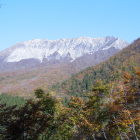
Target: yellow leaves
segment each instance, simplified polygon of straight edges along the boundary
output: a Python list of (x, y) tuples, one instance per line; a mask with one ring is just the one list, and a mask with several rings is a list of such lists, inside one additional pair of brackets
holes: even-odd
[(83, 101), (84, 100), (79, 97), (73, 97), (72, 95), (69, 105), (71, 106), (69, 107), (78, 108), (82, 108), (83, 107), (85, 102)]
[(132, 77), (128, 72), (124, 72), (124, 77), (126, 80), (130, 80)]
[(126, 115), (130, 115), (132, 113), (128, 110), (123, 110), (122, 112)]
[(139, 77), (140, 75), (140, 71), (137, 71), (136, 73)]
[(134, 124), (132, 123), (138, 122), (136, 123), (140, 123), (140, 114), (139, 113), (135, 113), (135, 114), (130, 110), (122, 110), (122, 112), (120, 112), (120, 116), (115, 122), (115, 124), (120, 125), (124, 127), (131, 127), (129, 126)]
[(93, 126), (86, 118), (82, 118), (81, 124), (89, 127), (90, 128), (94, 127)]
[(73, 117), (69, 117), (69, 120), (74, 124), (76, 124), (78, 120), (79, 119), (75, 116), (71, 116)]
[(140, 75), (140, 68), (139, 67), (135, 67), (135, 72), (139, 77)]
[(95, 109), (93, 108), (89, 109), (88, 107), (86, 110), (82, 110), (82, 113), (86, 115), (86, 116), (91, 114), (91, 113), (95, 111)]
[(92, 123), (88, 120), (85, 118), (81, 118), (80, 124), (79, 127), (85, 127), (89, 129), (91, 131), (100, 131), (98, 130), (102, 127), (100, 125), (94, 122), (94, 124), (92, 121)]
[(140, 117), (138, 118), (130, 118), (126, 120), (121, 120), (117, 122), (118, 125), (127, 126), (131, 125), (132, 124), (136, 121), (140, 122), (138, 121), (140, 121)]
[(73, 102), (76, 102), (80, 104), (83, 104), (84, 102), (81, 98), (72, 96), (71, 99)]
[(122, 106), (114, 104), (111, 106), (110, 107), (110, 112), (114, 112), (118, 111), (122, 109)]
[(124, 127), (130, 127), (128, 125), (132, 124), (131, 121), (127, 120), (129, 121), (125, 121), (118, 123), (118, 125), (122, 125)]

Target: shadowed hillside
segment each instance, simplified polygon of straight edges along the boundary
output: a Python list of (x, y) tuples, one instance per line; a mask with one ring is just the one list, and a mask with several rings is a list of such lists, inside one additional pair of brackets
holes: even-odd
[(100, 64), (94, 67), (91, 67), (75, 75), (70, 79), (61, 83), (59, 83), (52, 87), (57, 91), (58, 91), (62, 93), (66, 93), (66, 92), (70, 95), (76, 95), (81, 96), (81, 93), (83, 93), (91, 90), (92, 85), (94, 85), (95, 81), (98, 80), (102, 80), (106, 83), (108, 83), (112, 81), (115, 81), (120, 80), (123, 73), (123, 72), (128, 71), (133, 71), (134, 69), (135, 68), (140, 66), (140, 38), (136, 40), (133, 43), (116, 55), (112, 57), (107, 61)]

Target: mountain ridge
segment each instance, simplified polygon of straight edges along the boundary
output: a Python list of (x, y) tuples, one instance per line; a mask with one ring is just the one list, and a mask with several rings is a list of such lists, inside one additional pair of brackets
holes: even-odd
[(53, 40), (37, 39), (31, 40), (18, 43), (11, 48), (10, 49), (6, 49), (6, 51), (0, 52), (0, 56), (5, 54), (8, 55), (4, 60), (6, 62), (18, 62), (25, 59), (37, 59), (42, 62), (45, 58), (49, 60), (49, 56), (50, 57), (54, 55), (55, 59), (58, 60), (63, 58), (68, 57), (73, 61), (77, 58), (82, 56), (86, 54), (91, 54), (97, 51), (111, 48), (112, 47), (116, 48), (117, 49), (121, 49), (128, 45), (128, 43), (118, 38), (112, 37), (97, 38), (83, 37), (78, 37), (80, 38), (64, 39)]
[[(56, 43), (51, 46), (53, 50), (53, 47), (57, 48), (61, 47), (61, 48), (65, 54), (64, 57), (60, 57), (56, 51), (52, 51), (54, 52), (46, 58), (44, 58), (42, 62), (38, 59), (33, 58), (23, 59), (17, 62), (6, 62), (8, 56), (15, 50), (12, 49), (20, 48), (24, 49), (25, 45), (24, 47), (21, 42), (21, 44), (5, 50), (5, 51), (0, 52), (0, 93), (6, 93), (19, 94), (23, 95), (24, 94), (28, 94), (32, 93), (35, 88), (42, 88), (45, 90), (50, 86), (67, 79), (72, 75), (81, 71), (88, 67), (97, 65), (98, 64), (106, 60), (117, 53), (128, 44), (124, 41), (114, 37), (107, 37), (100, 40), (100, 38), (96, 39), (90, 38), (81, 37), (83, 38), (69, 39), (69, 43), (68, 45), (67, 43), (67, 49), (70, 46), (70, 48), (75, 49), (75, 54), (77, 58), (75, 59), (71, 59), (69, 52), (62, 49), (66, 47), (65, 44), (67, 40), (67, 39), (56, 40), (60, 42), (60, 43)], [(46, 47), (46, 43), (44, 46), (39, 46), (32, 44), (33, 39), (32, 41), (28, 41), (34, 46), (26, 46), (27, 50), (30, 54), (34, 53), (33, 48), (33, 47), (37, 48), (36, 47), (40, 49), (44, 52), (44, 47)], [(18, 51), (17, 55), (21, 58), (22, 54)], [(28, 56), (25, 50), (23, 53), (26, 56)], [(91, 42), (95, 42), (95, 44), (91, 45)], [(80, 52), (81, 56), (76, 55)], [(40, 40), (36, 40), (35, 42), (40, 42)], [(71, 41), (73, 45), (71, 47), (70, 43)], [(96, 51), (92, 51), (93, 48), (97, 50)], [(64, 45), (62, 46), (61, 46), (61, 41), (62, 43)], [(35, 51), (36, 54), (39, 51)], [(39, 55), (37, 55), (37, 58), (39, 58)], [(79, 50), (82, 48), (82, 51)], [(87, 51), (84, 50), (87, 49)], [(76, 44), (75, 42), (76, 39)], [(32, 49), (29, 48), (31, 47)]]

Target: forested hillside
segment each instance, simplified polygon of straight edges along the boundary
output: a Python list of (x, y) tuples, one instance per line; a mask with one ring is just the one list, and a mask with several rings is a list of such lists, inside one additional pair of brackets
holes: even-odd
[(26, 99), (23, 98), (18, 96), (12, 96), (4, 94), (0, 94), (0, 104), (6, 104), (6, 106), (10, 106), (15, 105), (19, 107), (23, 106), (26, 102)]
[(94, 85), (97, 79), (98, 80), (103, 80), (104, 83), (109, 83), (114, 81), (121, 80), (124, 71), (133, 72), (134, 70), (134, 69), (140, 66), (140, 39), (138, 39), (133, 42), (133, 43), (116, 55), (112, 57), (108, 60), (94, 67), (91, 67), (75, 75), (70, 79), (61, 83), (56, 84), (56, 85), (52, 88), (58, 92), (62, 93), (62, 95), (66, 93), (69, 95), (80, 96), (85, 96), (81, 93), (84, 93), (89, 91), (92, 89), (92, 85)]
[(66, 106), (61, 103), (61, 99), (57, 99), (49, 93), (45, 94), (43, 90), (39, 89), (35, 91), (36, 98), (28, 100), (26, 102), (24, 105), (17, 108), (16, 106), (7, 106), (4, 104), (0, 104), (0, 140), (139, 140), (140, 138), (140, 80), (140, 70), (137, 69), (133, 74), (126, 72), (123, 77), (122, 83), (112, 84), (103, 84), (102, 81), (99, 81), (93, 86), (91, 91), (87, 93), (87, 97), (85, 101), (83, 98), (77, 97), (72, 96), (68, 102)]

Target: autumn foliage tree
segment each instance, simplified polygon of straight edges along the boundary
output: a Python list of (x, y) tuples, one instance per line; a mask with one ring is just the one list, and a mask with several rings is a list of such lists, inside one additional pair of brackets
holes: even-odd
[(6, 105), (1, 105), (0, 117), (0, 133), (4, 140), (38, 140), (41, 134), (47, 131), (45, 130), (53, 127), (52, 126), (54, 119), (56, 106), (57, 102), (56, 99), (55, 99), (48, 95), (42, 95), (41, 94), (42, 98), (38, 98), (34, 100), (32, 99), (27, 101), (27, 102), (23, 107), (19, 108), (17, 108), (16, 106), (8, 107), (4, 106)]
[(107, 84), (99, 80), (93, 85), (92, 90), (84, 95), (84, 98), (81, 97), (71, 96), (67, 102), (67, 106), (63, 105), (61, 100), (56, 98), (50, 94), (45, 94), (42, 89), (37, 89), (35, 92), (36, 98), (27, 100), (23, 106), (17, 107), (16, 105), (12, 106), (8, 106), (5, 104), (0, 104), (0, 140), (139, 140), (140, 138), (140, 72), (139, 68), (136, 68), (135, 73), (131, 74), (127, 72), (123, 73), (123, 78), (121, 81), (117, 81), (113, 83)]

